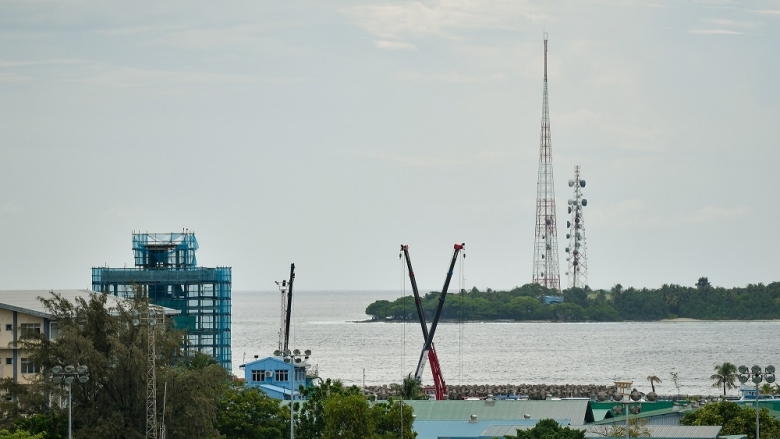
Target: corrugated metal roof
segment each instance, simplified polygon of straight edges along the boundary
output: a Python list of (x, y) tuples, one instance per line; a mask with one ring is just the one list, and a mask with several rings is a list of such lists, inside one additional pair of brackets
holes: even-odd
[[(91, 294), (101, 294), (88, 290), (0, 290), (0, 308), (20, 312), (45, 318), (51, 318), (52, 316), (45, 308), (39, 299), (40, 297), (47, 298), (51, 298), (53, 292), (72, 302), (78, 297), (82, 297), (88, 299)], [(116, 308), (118, 303), (129, 300), (110, 295), (106, 295), (106, 303), (109, 308)], [(179, 310), (163, 307), (158, 307), (165, 311), (165, 315), (175, 315), (180, 313)]]
[[(495, 425), (488, 428), (481, 433), (481, 437), (488, 437), (492, 438), (494, 437), (515, 436), (518, 429), (519, 430), (526, 430), (534, 427), (537, 421), (535, 420), (529, 423), (517, 423), (510, 425)], [(561, 421), (556, 421), (560, 423), (561, 425)], [(577, 427), (570, 427), (573, 428), (579, 428)]]
[(566, 420), (572, 425), (584, 425), (589, 408), (589, 400), (539, 400), (525, 400), (521, 401), (501, 400), (487, 402), (483, 400), (448, 400), (444, 401), (426, 400), (415, 400), (404, 402), (413, 407), (416, 419), (423, 421), (436, 420), (460, 420), (467, 421), (471, 415), (476, 415), (478, 420), (524, 420), (526, 414), (531, 420), (550, 419)]
[[(652, 438), (677, 439), (713, 439), (717, 438), (722, 426), (676, 426), (654, 425), (645, 425)], [(586, 437), (602, 437), (604, 436), (594, 432), (590, 429), (586, 429)]]
[[(426, 421), (415, 420), (413, 428), (417, 435), (417, 439), (476, 439), (485, 435), (482, 432), (500, 425), (507, 421), (497, 420), (481, 420), (476, 422), (432, 420)], [(514, 435), (516, 430), (512, 429), (510, 434)]]

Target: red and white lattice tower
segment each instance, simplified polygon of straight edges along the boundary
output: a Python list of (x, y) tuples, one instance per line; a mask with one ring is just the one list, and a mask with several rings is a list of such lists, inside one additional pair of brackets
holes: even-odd
[(573, 198), (568, 200), (568, 212), (572, 217), (567, 223), (567, 231), (566, 238), (570, 241), (565, 250), (567, 255), (566, 260), (568, 263), (568, 270), (566, 274), (568, 277), (568, 288), (584, 288), (588, 285), (587, 245), (583, 212), (585, 206), (587, 206), (587, 199), (583, 198), (582, 191), (586, 184), (585, 180), (580, 178), (580, 167), (575, 165), (575, 175), (573, 180), (569, 180), (569, 187), (572, 187), (574, 191)]
[(560, 276), (558, 256), (556, 212), (553, 173), (551, 139), (548, 100), (547, 65), (547, 34), (544, 33), (544, 76), (540, 150), (537, 189), (535, 234), (533, 268), (533, 282), (560, 292)]

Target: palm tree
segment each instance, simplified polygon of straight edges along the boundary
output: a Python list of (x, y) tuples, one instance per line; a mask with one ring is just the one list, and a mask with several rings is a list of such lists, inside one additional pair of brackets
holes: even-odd
[(392, 384), (391, 387), (396, 391), (402, 399), (411, 400), (421, 399), (425, 396), (421, 385), (419, 381), (409, 373), (403, 380), (403, 384)]
[(721, 365), (716, 365), (714, 369), (717, 372), (711, 376), (710, 379), (716, 382), (711, 387), (719, 388), (722, 384), (725, 397), (727, 389), (732, 389), (737, 387), (734, 382), (735, 378), (736, 378), (737, 368), (733, 363), (726, 362)]
[(660, 378), (654, 375), (650, 375), (652, 376), (648, 376), (647, 379), (650, 383), (652, 388), (652, 392), (655, 392), (654, 383), (661, 383), (662, 381)]

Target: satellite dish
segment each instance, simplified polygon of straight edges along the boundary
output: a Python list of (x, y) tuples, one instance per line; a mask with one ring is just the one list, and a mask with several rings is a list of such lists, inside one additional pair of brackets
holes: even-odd
[(67, 365), (64, 369), (65, 373), (73, 373), (75, 369), (74, 366), (70, 365)]
[(81, 365), (77, 367), (76, 370), (79, 374), (84, 374), (88, 372), (88, 367), (85, 365)]
[(586, 184), (585, 180), (579, 180), (579, 183), (580, 187), (585, 187), (586, 185)]
[(775, 367), (771, 365), (770, 365), (766, 367), (766, 373), (770, 374), (774, 374), (775, 372)]
[(587, 206), (587, 199), (582, 199), (582, 206)]
[(756, 365), (755, 365), (753, 366), (752, 366), (751, 370), (753, 374), (758, 374), (762, 371), (761, 370), (760, 366)]
[(572, 187), (574, 186), (574, 182), (573, 180), (569, 180), (568, 185), (570, 186), (568, 187)]
[(57, 365), (52, 368), (52, 373), (57, 374), (61, 373), (62, 371), (62, 367), (58, 365)]
[(297, 356), (298, 355), (300, 355), (300, 350), (298, 349), (294, 349), (293, 352), (293, 354)]
[(308, 349), (304, 351), (304, 353), (306, 356), (310, 356), (311, 354), (311, 350)]
[(275, 355), (273, 356), (281, 356), (282, 352), (279, 350), (275, 350), (273, 354)]
[(746, 366), (742, 365), (738, 368), (739, 373), (744, 374), (748, 372), (748, 368)]
[(79, 380), (82, 384), (88, 382), (89, 378), (89, 376), (85, 375), (81, 375), (80, 377), (79, 375)]

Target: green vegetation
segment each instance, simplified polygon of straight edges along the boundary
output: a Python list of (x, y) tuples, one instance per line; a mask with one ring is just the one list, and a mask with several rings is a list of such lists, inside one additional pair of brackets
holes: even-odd
[(714, 366), (716, 373), (711, 375), (710, 379), (715, 381), (712, 386), (718, 388), (723, 387), (723, 395), (725, 396), (728, 389), (736, 388), (735, 380), (737, 377), (737, 367), (733, 364), (725, 361), (723, 364)]
[[(186, 355), (184, 333), (168, 324), (150, 327), (137, 322), (149, 304), (143, 299), (135, 299), (116, 309), (106, 309), (106, 295), (96, 295), (73, 303), (54, 295), (43, 303), (58, 323), (58, 338), (48, 341), (43, 334), (31, 333), (18, 342), (42, 372), (30, 385), (15, 384), (12, 379), (0, 380), (0, 391), (8, 397), (0, 399), (0, 438), (37, 439), (61, 439), (67, 436), (67, 388), (52, 383), (46, 372), (56, 365), (86, 365), (89, 369), (89, 382), (72, 384), (73, 436), (85, 439), (146, 438), (147, 346), (149, 330), (155, 331), (158, 420), (162, 418), (164, 385), (168, 384), (165, 400), (165, 434), (167, 439), (287, 439), (290, 435), (290, 407), (256, 389), (232, 382), (227, 372), (211, 357), (201, 353)], [(356, 386), (345, 388), (341, 383), (328, 380), (318, 386), (303, 390), (310, 400), (294, 403), (296, 437), (312, 439), (350, 437), (381, 439), (414, 438), (412, 408), (393, 401), (371, 403)], [(409, 382), (409, 392), (420, 391)]]
[[(710, 425), (723, 427), (720, 432), (720, 436), (730, 435), (747, 434), (748, 439), (755, 439), (755, 428), (756, 414), (755, 409), (750, 406), (741, 406), (729, 401), (709, 404), (695, 411), (686, 413), (681, 420), (681, 425), (695, 426)], [(760, 434), (762, 438), (775, 438), (780, 437), (780, 421), (773, 418), (767, 408), (762, 408), (759, 412)]]
[[(448, 295), (440, 318), (452, 321), (486, 320), (541, 321), (650, 321), (673, 318), (686, 318), (710, 320), (726, 320), (780, 319), (780, 281), (766, 285), (760, 284), (739, 288), (712, 287), (706, 277), (701, 277), (693, 287), (677, 285), (664, 285), (657, 289), (624, 289), (619, 283), (610, 290), (596, 290), (575, 288), (563, 291), (564, 303), (544, 305), (544, 297), (555, 295), (554, 291), (536, 284), (529, 284), (506, 291), (496, 291), (489, 289), (483, 292), (475, 288)], [(394, 301), (379, 300), (366, 307), (366, 313), (376, 320), (418, 320), (413, 296), (409, 295)], [(431, 319), (438, 304), (439, 292), (429, 292), (421, 300), (427, 319)]]
[(585, 439), (585, 430), (574, 430), (567, 427), (561, 427), (559, 423), (552, 419), (542, 419), (534, 427), (526, 430), (517, 430), (516, 436), (505, 436), (506, 439), (520, 438), (523, 439)]

